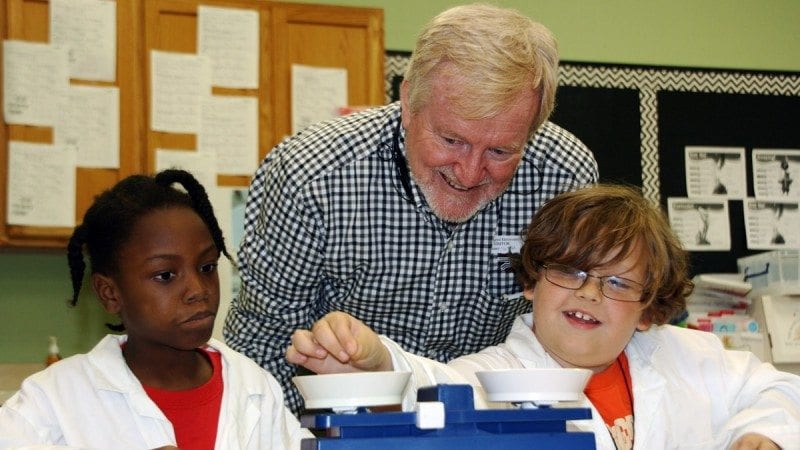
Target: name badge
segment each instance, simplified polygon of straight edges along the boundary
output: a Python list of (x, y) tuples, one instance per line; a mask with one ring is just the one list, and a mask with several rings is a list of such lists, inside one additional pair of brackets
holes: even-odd
[(506, 255), (519, 253), (522, 245), (522, 240), (521, 236), (515, 235), (498, 235), (493, 238), (492, 254), (497, 255)]
[(514, 235), (498, 235), (493, 238), (492, 254), (496, 256), (497, 263), (501, 271), (506, 272), (511, 272), (511, 265), (510, 256), (513, 254), (517, 254), (520, 252), (522, 244), (522, 240), (520, 236)]

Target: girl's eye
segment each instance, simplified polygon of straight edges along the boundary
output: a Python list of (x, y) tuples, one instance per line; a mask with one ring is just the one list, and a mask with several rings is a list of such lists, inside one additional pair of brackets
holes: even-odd
[(215, 271), (218, 265), (217, 263), (209, 263), (211, 264), (206, 264), (202, 266), (201, 265), (200, 271), (203, 273), (211, 273)]
[(169, 281), (175, 277), (176, 276), (174, 273), (167, 271), (156, 274), (154, 277), (155, 280), (158, 281), (164, 282)]

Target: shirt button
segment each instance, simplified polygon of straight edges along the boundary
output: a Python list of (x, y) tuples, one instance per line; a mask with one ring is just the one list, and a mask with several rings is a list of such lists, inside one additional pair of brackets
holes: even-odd
[(448, 303), (444, 302), (443, 302), (439, 304), (438, 307), (440, 311), (444, 312), (448, 310)]

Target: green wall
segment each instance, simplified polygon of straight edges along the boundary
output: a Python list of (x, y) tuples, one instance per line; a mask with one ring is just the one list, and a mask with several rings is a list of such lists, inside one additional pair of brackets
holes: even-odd
[(13, 250), (0, 253), (0, 363), (17, 362), (43, 362), (48, 350), (48, 336), (57, 336), (62, 356), (88, 351), (107, 331), (104, 324), (108, 322), (116, 323), (115, 318), (106, 314), (98, 302), (91, 294), (91, 286), (85, 283), (84, 291), (74, 308), (67, 305), (72, 292), (65, 252), (38, 252)]
[[(562, 59), (576, 61), (720, 68), (800, 71), (800, 2), (796, 0), (674, 0), (668, 1), (638, 0), (505, 0), (485, 2), (515, 8), (548, 26), (558, 38)], [(417, 31), (433, 16), (442, 10), (466, 2), (437, 0), (319, 0), (315, 3), (346, 5), (383, 8), (385, 19), (385, 48), (393, 50), (412, 50)]]
[[(766, 70), (800, 71), (800, 0), (677, 0), (669, 1), (635, 0), (508, 0), (493, 3), (516, 8), (547, 25), (557, 36), (563, 60), (577, 61)], [(64, 252), (36, 252), (28, 250), (5, 250), (0, 253), (0, 363), (42, 361), (47, 349), (47, 335), (58, 336), (63, 356), (86, 351), (107, 331), (103, 324), (113, 319), (105, 315), (91, 294), (85, 292), (76, 308), (68, 308), (65, 303), (71, 292)], [(385, 17), (385, 48), (392, 50), (412, 50), (417, 31), (437, 12), (462, 2), (437, 0), (402, 0), (392, 1), (360, 0), (315, 0), (316, 3), (374, 7), (384, 8)]]

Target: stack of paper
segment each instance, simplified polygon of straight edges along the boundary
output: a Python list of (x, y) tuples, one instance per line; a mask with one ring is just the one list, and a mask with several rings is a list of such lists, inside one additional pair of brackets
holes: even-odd
[(742, 274), (734, 273), (717, 273), (715, 274), (702, 274), (696, 275), (693, 279), (697, 290), (710, 290), (744, 296), (752, 289), (752, 285), (748, 282), (744, 281)]
[(701, 274), (694, 277), (695, 289), (687, 303), (689, 314), (687, 326), (707, 331), (722, 332), (753, 332), (758, 330), (758, 326), (752, 319), (749, 314), (748, 308), (751, 302), (747, 295), (753, 287), (749, 283), (741, 280), (742, 274)]

